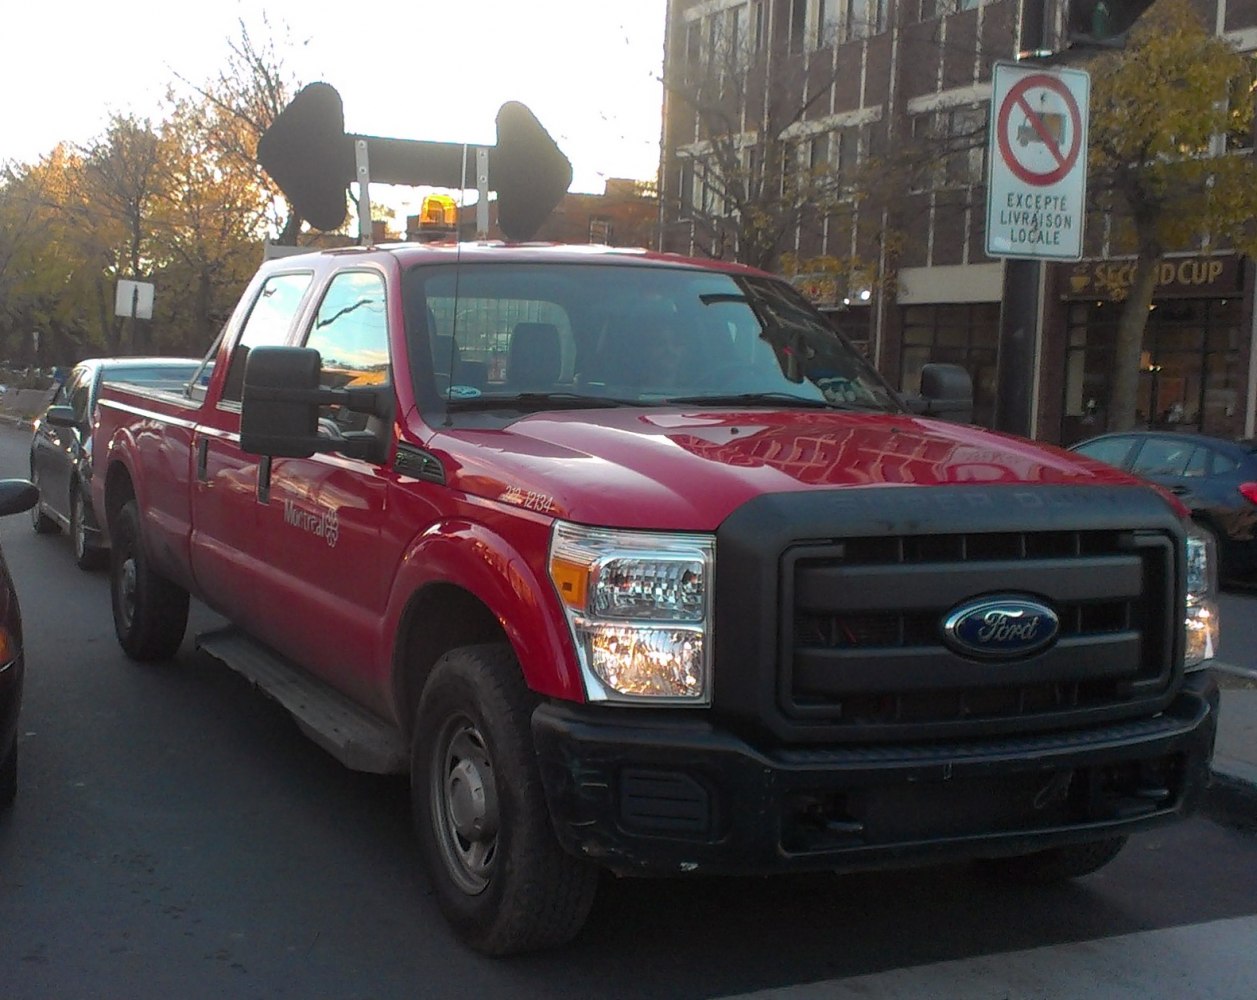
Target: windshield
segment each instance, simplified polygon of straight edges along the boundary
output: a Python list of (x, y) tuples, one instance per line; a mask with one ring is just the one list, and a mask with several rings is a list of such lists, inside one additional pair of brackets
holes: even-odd
[(511, 405), (523, 409), (559, 406), (700, 404), (828, 407), (899, 412), (897, 398), (872, 368), (785, 282), (688, 269), (618, 264), (494, 264), (415, 266), (406, 275), (404, 290), (411, 357), (422, 359), (413, 373), (417, 397), (430, 405), (460, 410)]

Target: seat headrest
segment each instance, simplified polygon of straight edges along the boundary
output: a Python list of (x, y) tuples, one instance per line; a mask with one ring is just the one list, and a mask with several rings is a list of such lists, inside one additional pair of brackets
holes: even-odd
[(509, 345), (506, 384), (513, 387), (530, 386), (550, 386), (558, 382), (561, 376), (562, 356), (559, 332), (556, 325), (548, 323), (520, 322), (514, 326)]

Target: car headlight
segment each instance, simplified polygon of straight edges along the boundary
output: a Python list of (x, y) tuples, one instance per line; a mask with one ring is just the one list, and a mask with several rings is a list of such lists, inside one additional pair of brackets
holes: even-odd
[(587, 697), (592, 701), (638, 704), (705, 705), (711, 703), (711, 603), (714, 545), (711, 536), (587, 528), (557, 521), (551, 538), (549, 573), (565, 610), (582, 671)]
[(1185, 630), (1184, 666), (1186, 671), (1203, 670), (1216, 654), (1220, 637), (1220, 625), (1217, 601), (1217, 560), (1215, 539), (1209, 531), (1193, 523), (1188, 527), (1186, 552), (1187, 566), (1187, 598)]

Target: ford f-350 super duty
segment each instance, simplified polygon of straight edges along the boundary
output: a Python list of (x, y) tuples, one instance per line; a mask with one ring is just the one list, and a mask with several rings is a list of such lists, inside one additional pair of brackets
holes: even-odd
[(111, 590), (118, 640), (133, 659), (166, 659), (181, 645), (191, 594), (221, 613), (234, 627), (199, 637), (201, 646), (277, 697), (318, 742), (354, 769), (410, 773), (417, 838), (444, 914), (473, 947), (499, 954), (563, 943), (581, 928), (600, 872), (687, 875), (856, 869), (968, 857), (1013, 879), (1044, 881), (1087, 874), (1114, 857), (1127, 835), (1190, 812), (1207, 782), (1218, 700), (1206, 666), (1218, 636), (1210, 541), (1166, 495), (1090, 459), (931, 416), (966, 401), (967, 378), (943, 366), (926, 368), (922, 398), (904, 400), (783, 281), (749, 268), (637, 251), (486, 244), (351, 247), (266, 262), (185, 393), (106, 385), (95, 426), (93, 500), (111, 547)]

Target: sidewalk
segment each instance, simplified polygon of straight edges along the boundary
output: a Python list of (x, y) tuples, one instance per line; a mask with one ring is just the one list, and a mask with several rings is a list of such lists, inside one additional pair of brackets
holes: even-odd
[(1257, 670), (1215, 662), (1214, 671), (1222, 689), (1217, 740), (1213, 764), (1213, 783), (1206, 801), (1206, 811), (1217, 818), (1249, 827), (1257, 826)]

